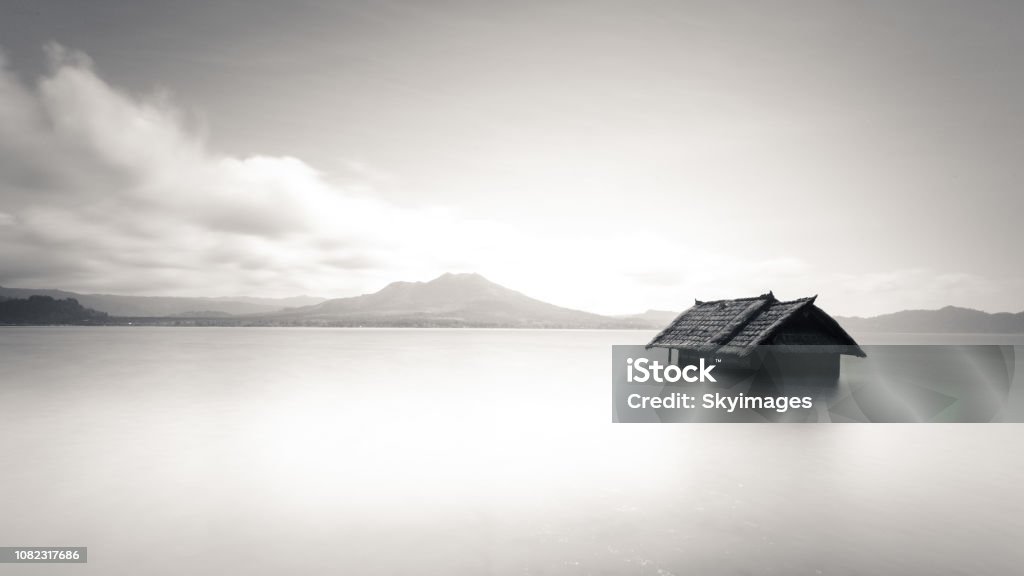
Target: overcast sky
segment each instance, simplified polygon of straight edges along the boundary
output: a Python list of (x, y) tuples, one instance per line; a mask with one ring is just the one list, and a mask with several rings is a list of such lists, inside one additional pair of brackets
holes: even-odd
[(424, 2), (232, 1), (184, 2), (0, 0), (0, 285), (155, 295), (351, 295), (378, 289), (391, 280), (426, 280), (445, 271), (477, 271), (507, 286), (558, 304), (606, 313), (686, 308), (694, 298), (711, 299), (773, 291), (784, 299), (819, 293), (819, 305), (836, 314), (870, 314), (951, 304), (996, 311), (1024, 311), (1020, 216), (1024, 201), (1024, 2)]

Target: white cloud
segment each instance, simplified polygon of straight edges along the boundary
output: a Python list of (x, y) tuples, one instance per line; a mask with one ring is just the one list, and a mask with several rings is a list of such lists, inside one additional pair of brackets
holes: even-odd
[[(348, 295), (376, 289), (392, 280), (424, 280), (446, 271), (477, 271), (501, 283), (558, 304), (608, 313), (625, 313), (651, 308), (681, 309), (699, 298), (735, 297), (773, 290), (781, 297), (795, 297), (828, 290), (840, 313), (879, 312), (923, 301), (943, 304), (951, 292), (985, 296), (987, 289), (984, 279), (928, 271), (859, 275), (819, 275), (798, 255), (762, 255), (756, 248), (741, 255), (684, 243), (685, 230), (675, 234), (634, 229), (595, 229), (584, 221), (565, 222), (565, 228), (526, 229), (498, 220), (470, 219), (447, 207), (405, 208), (375, 196), (374, 183), (392, 181), (388, 174), (360, 161), (350, 161), (351, 174), (326, 176), (299, 159), (285, 156), (238, 157), (211, 150), (201, 136), (187, 130), (182, 116), (166, 95), (134, 96), (105, 83), (86, 56), (53, 45), (47, 48), (51, 69), (32, 86), (18, 79), (0, 53), (0, 284), (125, 293), (180, 295)], [(931, 296), (920, 299), (922, 285)]]
[[(438, 259), (429, 256), (433, 242), (460, 229), (453, 216), (437, 211), (406, 210), (377, 199), (364, 186), (334, 187), (314, 169), (297, 158), (259, 156), (243, 158), (211, 152), (201, 138), (184, 129), (180, 113), (163, 97), (136, 97), (114, 88), (98, 77), (89, 58), (54, 45), (48, 48), (51, 70), (34, 86), (24, 85), (0, 59), (0, 221), (0, 282), (90, 290), (176, 294), (288, 294), (296, 292), (345, 293), (392, 279), (394, 273), (440, 272)], [(414, 241), (419, 249), (409, 252), (408, 242)]]

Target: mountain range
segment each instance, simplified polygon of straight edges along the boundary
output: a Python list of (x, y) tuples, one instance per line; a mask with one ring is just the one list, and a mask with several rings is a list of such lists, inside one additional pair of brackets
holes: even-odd
[(340, 325), (463, 327), (574, 328), (649, 328), (644, 321), (630, 317), (610, 317), (557, 306), (530, 297), (490, 281), (477, 274), (454, 274), (448, 273), (428, 282), (393, 282), (377, 292), (354, 297), (333, 299), (313, 305), (289, 309), (266, 316), (277, 320), (304, 323)]
[(846, 330), (854, 332), (967, 333), (1024, 333), (1024, 312), (1014, 313), (990, 313), (962, 307), (947, 306), (937, 310), (907, 310), (868, 318), (854, 317), (835, 317)]
[[(678, 311), (650, 310), (640, 314), (623, 316), (606, 316), (553, 305), (492, 282), (477, 274), (448, 274), (427, 282), (393, 282), (377, 292), (353, 297), (329, 299), (306, 296), (279, 299), (261, 298), (190, 298), (126, 296), (102, 294), (83, 294), (51, 289), (0, 288), (0, 301), (46, 296), (59, 301), (72, 299), (84, 309), (107, 314), (105, 323), (252, 326), (334, 326), (559, 328), (660, 329), (676, 318)], [(1024, 333), (1024, 313), (988, 313), (971, 309), (948, 306), (938, 310), (909, 310), (869, 318), (835, 317), (850, 332), (981, 333)], [(35, 322), (21, 314), (16, 321), (0, 318), (1, 323), (53, 323), (44, 319), (63, 316), (42, 316)], [(35, 306), (12, 308), (43, 311), (38, 301)], [(98, 317), (87, 316), (93, 324)]]
[(330, 299), (303, 297), (276, 300), (272, 299), (178, 298), (79, 294), (58, 290), (0, 288), (0, 299), (21, 299), (31, 296), (47, 296), (61, 302), (71, 298), (86, 308), (110, 314), (109, 323), (181, 325), (272, 326), (365, 326), (422, 327), (602, 328), (639, 329), (656, 328), (655, 324), (642, 315), (617, 317), (604, 316), (549, 304), (492, 282), (477, 274), (454, 274), (448, 273), (428, 282), (393, 282), (377, 292), (353, 297)]
[(46, 296), (56, 299), (75, 299), (84, 307), (107, 313), (113, 316), (132, 317), (155, 317), (257, 314), (274, 312), (287, 307), (302, 306), (322, 302), (324, 298), (301, 296), (280, 299), (240, 297), (234, 298), (209, 298), (128, 296), (105, 294), (83, 294), (54, 289), (9, 288), (0, 287), (0, 299), (25, 299), (33, 295)]

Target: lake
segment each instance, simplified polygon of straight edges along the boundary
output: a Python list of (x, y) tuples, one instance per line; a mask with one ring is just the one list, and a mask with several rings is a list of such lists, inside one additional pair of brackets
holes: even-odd
[[(230, 328), (0, 327), (0, 546), (89, 546), (89, 564), (77, 566), (0, 565), (0, 574), (634, 574), (1003, 574), (1016, 572), (1024, 561), (1024, 425), (612, 425), (610, 402), (610, 345), (645, 343), (653, 333), (624, 331)], [(944, 337), (862, 335), (862, 343), (1024, 343), (1020, 336)]]

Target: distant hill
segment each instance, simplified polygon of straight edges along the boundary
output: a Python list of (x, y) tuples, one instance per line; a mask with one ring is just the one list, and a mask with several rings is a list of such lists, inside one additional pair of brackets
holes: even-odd
[(852, 317), (836, 317), (837, 321), (848, 331), (859, 332), (953, 333), (1024, 333), (1024, 312), (1016, 313), (988, 313), (972, 309), (949, 306), (936, 310), (908, 310), (868, 318)]
[(82, 306), (78, 301), (72, 298), (64, 299), (57, 299), (47, 296), (34, 295), (24, 299), (16, 299), (6, 298), (0, 301), (0, 324), (31, 325), (103, 324), (107, 322), (109, 315)]
[(213, 314), (219, 316), (230, 315), (259, 314), (273, 312), (290, 307), (312, 305), (325, 299), (305, 296), (278, 299), (264, 298), (201, 298), (128, 296), (104, 294), (80, 294), (61, 290), (49, 289), (11, 288), (0, 287), (0, 298), (27, 298), (33, 295), (47, 296), (57, 299), (73, 298), (86, 307), (107, 313), (113, 316), (134, 317), (161, 317), (184, 316), (201, 311), (206, 314)]
[(653, 329), (660, 329), (666, 326), (678, 317), (681, 311), (671, 311), (650, 309), (645, 312), (638, 314), (618, 316), (621, 318), (636, 321), (637, 323), (645, 325)]
[(333, 299), (311, 306), (296, 308), (263, 317), (286, 322), (360, 326), (512, 327), (527, 328), (628, 328), (649, 327), (636, 320), (608, 317), (549, 304), (496, 284), (477, 274), (452, 274), (448, 273), (428, 282), (393, 282), (377, 292), (356, 297)]

